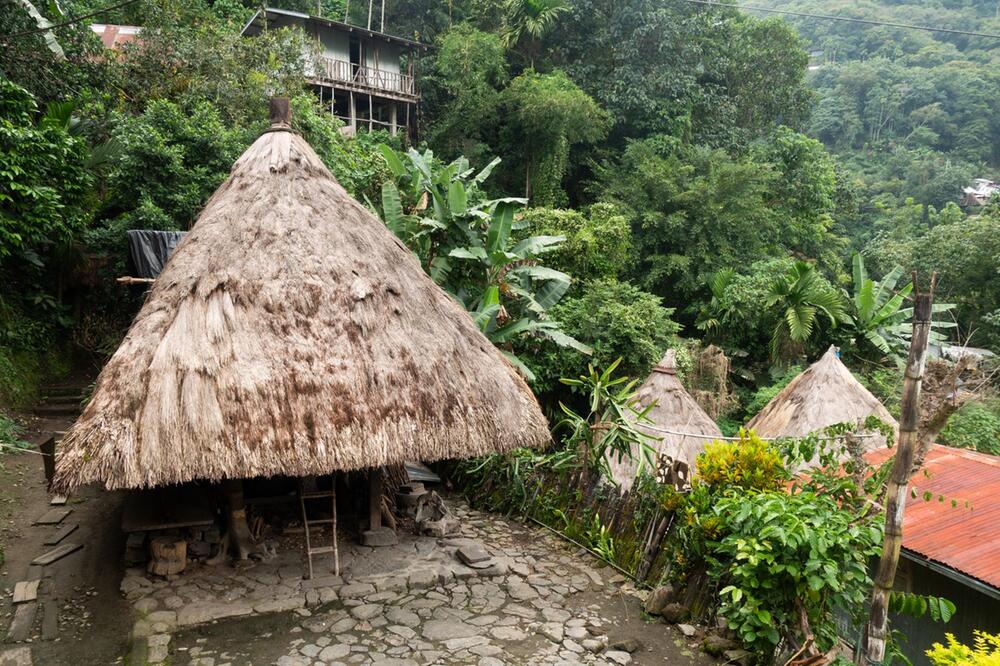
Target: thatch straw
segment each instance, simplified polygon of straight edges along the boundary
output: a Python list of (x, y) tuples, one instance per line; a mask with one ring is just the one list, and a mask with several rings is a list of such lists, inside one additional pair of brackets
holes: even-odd
[[(858, 382), (838, 357), (836, 348), (831, 346), (821, 359), (795, 378), (746, 425), (761, 437), (802, 437), (839, 423), (860, 424), (873, 415), (898, 431), (898, 424), (881, 402)], [(887, 445), (884, 436), (868, 436), (862, 442), (865, 451)], [(876, 435), (861, 429), (865, 434)]]
[[(713, 437), (722, 437), (722, 432), (713, 420), (684, 388), (676, 374), (675, 350), (668, 350), (663, 358), (636, 393), (640, 409), (655, 403), (647, 415), (650, 421), (647, 426), (703, 436), (697, 437), (666, 434), (637, 423), (637, 429), (661, 440), (647, 442), (656, 451), (655, 460), (663, 455), (687, 464), (693, 474), (696, 459)], [(633, 450), (633, 459), (618, 460), (611, 456), (608, 460), (612, 475), (623, 493), (631, 488), (638, 471), (640, 451)]]
[(476, 456), (549, 441), (547, 423), (527, 385), (479, 330), (461, 306), (428, 278), (411, 252), (375, 217), (346, 193), (303, 139), (277, 123), (242, 155), (159, 276), (123, 343), (100, 374), (92, 399), (60, 445), (53, 488), (64, 493), (94, 481), (111, 488), (140, 488), (193, 480), (318, 474), (420, 460)]

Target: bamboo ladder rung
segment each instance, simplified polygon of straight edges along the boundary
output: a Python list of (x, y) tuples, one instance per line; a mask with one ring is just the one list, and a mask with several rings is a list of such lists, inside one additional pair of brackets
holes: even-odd
[[(337, 536), (336, 477), (331, 474), (330, 479), (330, 490), (317, 490), (317, 481), (316, 477), (299, 478), (299, 496), (305, 541), (305, 550), (308, 566), (308, 578), (312, 579), (314, 574), (313, 555), (333, 553), (334, 557), (334, 574), (339, 576), (339, 554)], [(307, 504), (307, 500), (329, 499), (331, 503), (331, 518), (324, 518), (310, 519)], [(327, 525), (331, 525), (331, 532), (332, 544), (328, 546), (313, 547), (310, 527), (317, 525)]]

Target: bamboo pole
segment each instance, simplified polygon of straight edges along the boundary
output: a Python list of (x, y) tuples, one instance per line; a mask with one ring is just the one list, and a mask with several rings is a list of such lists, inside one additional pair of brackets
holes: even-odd
[(888, 634), (887, 622), (888, 604), (898, 563), (902, 539), (902, 526), (909, 480), (912, 476), (914, 457), (918, 449), (921, 389), (926, 361), (926, 354), (930, 330), (935, 277), (932, 275), (930, 289), (926, 294), (916, 291), (917, 278), (914, 272), (914, 314), (910, 347), (904, 376), (898, 445), (887, 485), (885, 501), (886, 513), (882, 552), (874, 580), (865, 654), (867, 664), (877, 664), (883, 662)]

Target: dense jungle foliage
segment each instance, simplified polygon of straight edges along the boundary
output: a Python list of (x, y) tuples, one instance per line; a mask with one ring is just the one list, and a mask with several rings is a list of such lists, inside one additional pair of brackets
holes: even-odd
[[(503, 0), (439, 3), (409, 0), (389, 9), (387, 31), (434, 45), (416, 62), (422, 98), (417, 151), (380, 132), (346, 140), (304, 86), (310, 45), (305, 35), (277, 30), (249, 40), (238, 33), (256, 6), (240, 0), (141, 0), (100, 16), (101, 22), (143, 25), (142, 39), (108, 54), (84, 21), (41, 33), (25, 5), (6, 5), (0, 15), (0, 35), (11, 35), (0, 55), (0, 150), (7, 168), (0, 175), (0, 402), (28, 404), (42, 376), (64, 373), (82, 350), (98, 360), (114, 350), (142, 296), (110, 280), (127, 270), (124, 233), (129, 228), (186, 229), (237, 156), (263, 128), (267, 97), (277, 93), (294, 97), (295, 123), (350, 192), (377, 212), (425, 261), (435, 279), (464, 303), (486, 332), (523, 371), (552, 413), (574, 394), (557, 380), (621, 358), (627, 375), (641, 379), (666, 348), (698, 342), (719, 345), (731, 359), (734, 395), (721, 419), (736, 424), (761, 404), (753, 398), (832, 343), (881, 398), (892, 396), (894, 368), (904, 347), (909, 310), (896, 295), (910, 270), (939, 271), (942, 336), (989, 348), (1000, 344), (999, 204), (963, 211), (956, 203), (971, 177), (995, 175), (1000, 157), (1000, 116), (991, 100), (998, 47), (988, 40), (866, 25), (768, 17), (683, 3)], [(911, 5), (873, 2), (835, 7), (827, 13), (985, 30), (998, 24), (988, 4)], [(947, 441), (987, 450), (996, 449), (995, 401), (960, 413)], [(97, 0), (75, 0), (47, 19), (63, 21), (101, 7)], [(445, 201), (454, 187), (465, 197), (457, 207), (418, 208), (422, 197)], [(326, 0), (323, 13), (342, 18), (344, 3)], [(314, 4), (284, 0), (275, 6), (315, 12)], [(803, 0), (787, 6), (808, 12), (818, 8)], [(360, 21), (365, 8), (353, 2), (351, 20)]]
[[(644, 527), (666, 515), (677, 521), (675, 539), (653, 569), (665, 579), (692, 574), (716, 585), (715, 608), (762, 664), (789, 645), (804, 612), (824, 647), (835, 639), (835, 611), (859, 612), (870, 583), (865, 565), (881, 538), (871, 501), (882, 478), (815, 477), (788, 494), (797, 451), (766, 444), (739, 428), (828, 345), (836, 344), (855, 375), (896, 413), (910, 318), (910, 271), (939, 272), (935, 340), (1000, 350), (1000, 200), (963, 210), (960, 189), (976, 177), (1000, 179), (999, 41), (870, 25), (755, 16), (736, 9), (654, 0), (402, 0), (387, 7), (388, 31), (433, 45), (415, 64), (422, 100), (414, 146), (379, 131), (345, 138), (339, 121), (321, 108), (303, 76), (315, 46), (304, 34), (281, 30), (246, 39), (239, 32), (258, 6), (249, 0), (138, 0), (90, 20), (142, 26), (141, 39), (109, 52), (79, 17), (101, 8), (105, 0), (72, 0), (46, 5), (19, 0), (0, 9), (0, 408), (29, 406), (43, 381), (113, 354), (142, 300), (143, 290), (113, 281), (128, 272), (126, 229), (187, 230), (237, 157), (265, 129), (268, 97), (292, 97), (293, 122), (348, 191), (381, 218), (529, 381), (552, 420), (558, 445), (546, 452), (521, 451), (462, 464), (458, 476), (482, 489), (479, 499), (499, 509), (524, 513), (572, 535), (613, 563), (635, 570)], [(631, 423), (630, 393), (670, 347), (677, 351), (680, 375), (695, 395), (712, 395), (710, 412), (739, 445), (715, 444), (705, 453), (692, 491), (680, 497), (642, 475), (632, 523), (611, 534), (599, 498), (585, 496), (606, 460), (644, 442)], [(827, 2), (766, 0), (785, 9), (1000, 33), (996, 3), (980, 0)], [(1000, 455), (1000, 401), (986, 394), (953, 416), (941, 441)], [(937, 651), (938, 663), (973, 663), (969, 647), (950, 645)], [(0, 446), (17, 446), (20, 426), (0, 413)], [(345, 0), (321, 0), (324, 15), (343, 18)], [(705, 369), (708, 345), (725, 351), (728, 362)], [(313, 1), (275, 0), (273, 6), (315, 12)], [(363, 24), (364, 5), (353, 1), (348, 19)], [(41, 33), (36, 11), (59, 26)], [(757, 547), (771, 549), (765, 559), (747, 553)]]

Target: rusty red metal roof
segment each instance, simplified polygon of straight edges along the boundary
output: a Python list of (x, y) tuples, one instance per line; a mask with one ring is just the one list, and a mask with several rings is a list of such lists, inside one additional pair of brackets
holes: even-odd
[(109, 49), (117, 50), (124, 44), (136, 40), (141, 28), (138, 26), (107, 24), (91, 24), (90, 29), (99, 36), (104, 46)]
[[(902, 545), (903, 549), (983, 582), (1000, 591), (1000, 457), (963, 449), (934, 445), (929, 452), (922, 469), (912, 477), (905, 507)], [(894, 454), (895, 449), (880, 449), (865, 455), (872, 464), (880, 464)], [(924, 493), (930, 493), (928, 501)]]

